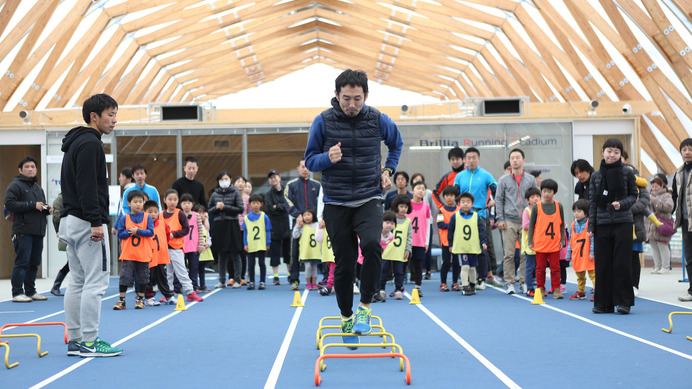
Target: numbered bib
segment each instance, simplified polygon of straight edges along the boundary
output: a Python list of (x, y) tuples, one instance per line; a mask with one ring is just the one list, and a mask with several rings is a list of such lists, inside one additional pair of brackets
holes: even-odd
[(393, 232), (394, 237), (391, 242), (388, 243), (382, 254), (382, 258), (386, 260), (392, 260), (396, 261), (407, 262), (405, 258), (406, 247), (410, 225), (410, 221), (407, 217), (406, 222), (397, 224), (397, 225)]
[(321, 260), (322, 257), (321, 252), (321, 247), (315, 239), (316, 230), (308, 225), (304, 225), (301, 237), (299, 241), (299, 256), (300, 260), (305, 260), (316, 259)]
[[(133, 235), (121, 241), (121, 247), (122, 251), (120, 257), (121, 260), (125, 260), (141, 262), (150, 262), (153, 254), (151, 244), (151, 238), (147, 237), (142, 237), (137, 235)], [(146, 229), (147, 225), (148, 215), (144, 214), (142, 222), (138, 223), (134, 223), (131, 219), (130, 214), (126, 214), (125, 228), (130, 230), (133, 226), (139, 229)]]
[(479, 235), (478, 226), (478, 215), (475, 211), (470, 219), (466, 219), (461, 216), (461, 211), (455, 215), (455, 227), (453, 239), (452, 254), (480, 254), (482, 251)]
[(252, 253), (260, 251), (266, 251), (267, 244), (266, 243), (267, 239), (266, 233), (265, 216), (264, 212), (261, 212), (259, 218), (255, 221), (250, 221), (246, 215), (245, 218), (245, 225), (247, 237), (248, 252)]
[(335, 262), (334, 257), (335, 259), (332, 247), (331, 240), (325, 229), (324, 233), (324, 237), (322, 241), (322, 262), (330, 262), (334, 263)]

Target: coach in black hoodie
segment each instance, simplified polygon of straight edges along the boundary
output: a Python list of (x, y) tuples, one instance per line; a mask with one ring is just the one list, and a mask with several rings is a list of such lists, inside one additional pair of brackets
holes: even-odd
[(116, 123), (117, 102), (108, 95), (100, 94), (91, 97), (84, 102), (82, 111), (84, 120), (89, 127), (77, 127), (70, 130), (63, 140), (62, 150), (64, 154), (61, 175), (61, 184), (63, 203), (59, 233), (60, 240), (67, 244), (67, 256), (72, 279), (66, 290), (64, 304), (69, 339), (76, 341), (76, 345), (68, 344), (68, 355), (79, 355), (83, 357), (112, 356), (122, 354), (122, 349), (114, 347), (99, 338), (98, 328), (100, 323), (101, 297), (108, 288), (110, 267), (108, 240), (105, 236), (109, 204), (107, 166), (101, 137), (111, 133)]

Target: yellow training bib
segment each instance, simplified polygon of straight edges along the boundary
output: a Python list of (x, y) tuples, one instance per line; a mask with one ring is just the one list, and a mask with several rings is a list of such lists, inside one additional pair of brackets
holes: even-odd
[(470, 219), (466, 219), (461, 216), (461, 210), (455, 215), (455, 227), (453, 239), (454, 239), (452, 250), (452, 254), (478, 254), (482, 253), (478, 228), (478, 214), (473, 211), (473, 215)]
[(246, 215), (245, 220), (245, 225), (247, 234), (248, 252), (251, 253), (267, 250), (267, 241), (265, 219), (265, 215), (262, 211), (256, 221), (250, 221)]
[(405, 258), (406, 247), (408, 235), (408, 231), (410, 227), (410, 219), (406, 218), (406, 222), (397, 224), (397, 225), (393, 232), (394, 236), (392, 241), (387, 245), (382, 254), (382, 258), (386, 260), (392, 260), (396, 261), (407, 262)]
[(331, 241), (328, 234), (327, 233), (325, 229), (322, 244), (322, 261), (323, 263), (327, 262), (331, 262), (333, 263), (335, 262), (334, 257)]
[(322, 257), (320, 247), (315, 239), (316, 230), (308, 225), (304, 224), (302, 234), (299, 241), (299, 260), (307, 260), (314, 259), (321, 260)]

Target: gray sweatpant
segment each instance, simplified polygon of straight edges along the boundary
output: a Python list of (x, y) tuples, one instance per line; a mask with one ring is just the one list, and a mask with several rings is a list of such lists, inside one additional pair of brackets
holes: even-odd
[[(110, 251), (108, 239), (98, 242), (91, 241), (91, 226), (89, 222), (71, 215), (69, 215), (61, 220), (59, 231), (60, 240), (67, 244), (67, 255), (71, 280), (64, 295), (64, 306), (69, 339), (93, 342), (99, 335), (99, 328), (102, 298), (109, 284), (110, 258)], [(104, 231), (108, 231), (107, 226), (103, 224)]]
[(174, 275), (177, 277), (182, 286), (183, 292), (184, 295), (188, 295), (194, 290), (185, 265), (185, 261), (183, 251), (182, 249), (176, 249), (168, 248), (170, 263), (166, 265), (167, 269), (167, 278), (170, 290), (174, 291), (173, 281), (174, 283)]

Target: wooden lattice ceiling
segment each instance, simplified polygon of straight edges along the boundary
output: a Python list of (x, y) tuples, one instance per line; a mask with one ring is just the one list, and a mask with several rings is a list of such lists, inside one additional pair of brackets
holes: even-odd
[[(98, 0), (36, 0), (23, 15), (16, 15), (22, 0), (0, 0), (0, 59), (14, 55), (0, 80), (0, 110), (12, 110), (66, 107), (102, 90), (124, 104), (205, 101), (253, 87), (314, 64), (323, 63), (339, 68), (362, 68), (374, 81), (446, 100), (462, 100), (468, 97), (527, 96), (532, 102), (608, 100), (654, 100), (661, 114), (644, 114), (641, 124), (643, 149), (667, 172), (673, 168), (650, 127), (658, 129), (674, 146), (690, 135), (677, 113), (692, 117), (692, 54), (689, 46), (692, 0), (350, 0), (242, 0), (238, 1), (166, 0), (116, 1)], [(12, 17), (21, 19), (5, 32)], [(656, 64), (655, 57), (667, 63), (665, 67)], [(644, 33), (648, 45), (637, 40)], [(46, 30), (57, 17), (61, 22)], [(672, 27), (685, 26), (685, 31)]]

